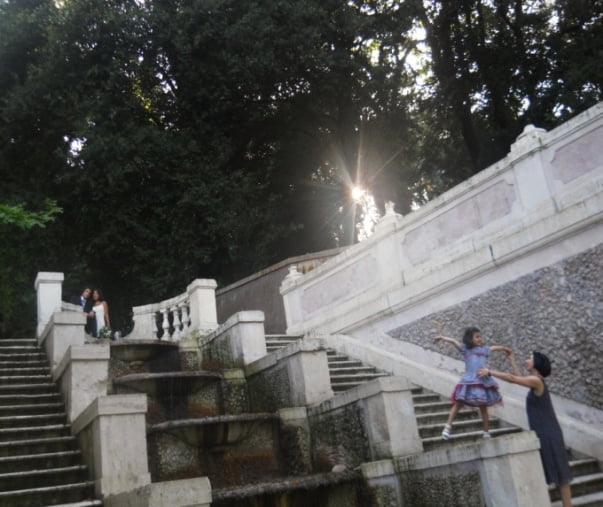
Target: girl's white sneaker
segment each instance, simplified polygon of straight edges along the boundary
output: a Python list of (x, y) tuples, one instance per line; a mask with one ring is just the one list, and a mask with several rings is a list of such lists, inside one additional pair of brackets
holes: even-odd
[(487, 431), (484, 431), (482, 435), (482, 438), (485, 439), (489, 439), (491, 438), (491, 434)]
[(452, 425), (446, 424), (445, 424), (444, 428), (441, 434), (442, 438), (442, 439), (447, 440), (450, 438), (451, 426)]

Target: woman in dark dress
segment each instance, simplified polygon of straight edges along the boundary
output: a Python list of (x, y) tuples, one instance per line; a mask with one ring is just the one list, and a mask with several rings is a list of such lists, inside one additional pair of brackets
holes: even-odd
[(517, 366), (513, 353), (508, 354), (514, 374), (510, 374), (484, 368), (478, 371), (478, 375), (485, 376), (489, 375), (503, 380), (530, 388), (526, 401), (526, 408), (529, 426), (537, 435), (540, 441), (540, 453), (547, 482), (557, 484), (564, 507), (572, 507), (570, 482), (571, 474), (561, 428), (556, 417), (548, 389), (543, 379), (551, 374), (551, 367), (549, 359), (544, 354), (534, 351), (526, 362), (526, 368), (529, 372), (529, 376), (522, 376)]

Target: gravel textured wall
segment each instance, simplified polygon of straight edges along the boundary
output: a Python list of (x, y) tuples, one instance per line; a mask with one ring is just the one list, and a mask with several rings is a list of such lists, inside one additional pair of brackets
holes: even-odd
[[(453, 347), (447, 344), (434, 344), (433, 337), (440, 333), (460, 339), (466, 326), (475, 326), (481, 329), (485, 344), (511, 346), (515, 351), (519, 366), (523, 367), (524, 360), (532, 350), (538, 350), (548, 355), (552, 362), (552, 375), (546, 380), (551, 392), (603, 410), (603, 245), (594, 248), (495, 288), (469, 300), (391, 331), (388, 335), (461, 359)], [(508, 362), (501, 353), (493, 355), (490, 364), (493, 368), (508, 370)]]

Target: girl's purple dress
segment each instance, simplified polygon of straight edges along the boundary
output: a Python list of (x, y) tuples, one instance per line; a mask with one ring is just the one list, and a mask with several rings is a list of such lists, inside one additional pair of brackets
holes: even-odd
[(465, 372), (456, 386), (451, 397), (451, 401), (458, 401), (471, 406), (490, 406), (502, 403), (502, 397), (498, 390), (498, 385), (492, 377), (479, 377), (476, 372), (482, 367), (486, 367), (488, 358), (490, 354), (490, 346), (477, 346), (470, 349), (464, 344), (461, 345), (461, 353), (464, 357), (465, 361)]

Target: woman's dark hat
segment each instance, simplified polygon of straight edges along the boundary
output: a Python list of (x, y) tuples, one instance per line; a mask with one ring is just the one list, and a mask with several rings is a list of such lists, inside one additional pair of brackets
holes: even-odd
[(550, 375), (551, 371), (551, 366), (550, 361), (547, 356), (539, 352), (535, 351), (533, 353), (533, 367), (540, 373), (542, 377), (546, 377)]

